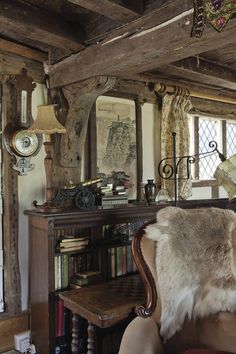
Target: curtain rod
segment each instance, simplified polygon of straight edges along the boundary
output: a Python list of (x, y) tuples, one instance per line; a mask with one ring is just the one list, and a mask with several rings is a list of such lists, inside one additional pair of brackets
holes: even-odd
[(191, 97), (195, 97), (205, 99), (222, 102), (236, 105), (236, 99), (229, 97), (224, 96), (220, 96), (212, 94), (203, 93), (198, 91), (192, 90), (188, 90), (188, 89), (176, 86), (167, 85), (162, 83), (155, 83), (152, 87), (156, 92), (162, 94), (169, 93), (183, 95), (190, 95)]

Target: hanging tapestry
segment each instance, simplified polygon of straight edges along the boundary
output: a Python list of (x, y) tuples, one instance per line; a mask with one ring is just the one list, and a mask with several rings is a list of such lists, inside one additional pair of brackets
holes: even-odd
[(203, 33), (205, 23), (209, 23), (215, 29), (220, 32), (222, 31), (233, 14), (236, 13), (236, 0), (194, 0), (194, 20), (192, 32), (192, 36), (197, 37), (201, 37)]

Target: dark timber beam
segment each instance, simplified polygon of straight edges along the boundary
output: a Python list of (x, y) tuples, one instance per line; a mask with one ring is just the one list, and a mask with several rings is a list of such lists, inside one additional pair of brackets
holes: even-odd
[[(94, 76), (101, 75), (124, 76), (140, 73), (160, 67), (177, 61), (227, 44), (236, 40), (236, 18), (231, 19), (222, 33), (219, 34), (214, 28), (206, 27), (203, 35), (201, 39), (191, 37), (191, 33), (193, 13), (193, 5), (192, 0), (175, 0), (174, 5), (171, 1), (169, 12), (167, 7), (155, 11), (136, 22), (136, 25), (143, 23), (143, 28), (136, 27), (136, 33), (134, 29), (134, 21), (122, 27), (123, 34), (115, 37), (110, 36), (109, 39), (88, 48), (79, 53), (72, 55), (68, 58), (52, 66), (50, 71), (51, 83), (52, 87), (64, 86), (77, 81), (81, 81)], [(130, 33), (130, 27), (132, 27), (132, 33)]]
[(118, 22), (123, 23), (138, 17), (142, 13), (143, 5), (143, 0), (130, 0), (126, 1), (118, 0), (101, 0), (97, 1), (91, 0), (67, 0), (70, 2), (87, 9), (98, 13), (110, 18)]
[(0, 0), (0, 34), (11, 37), (24, 37), (32, 40), (39, 41), (49, 46), (70, 50), (70, 52), (75, 52), (83, 47), (81, 35), (75, 31), (76, 30), (58, 16), (55, 14), (49, 13), (43, 10), (26, 5), (17, 1), (7, 0)]
[(200, 92), (203, 94), (214, 96), (218, 96), (220, 101), (226, 101), (230, 100), (235, 102), (235, 90), (225, 89), (227, 88), (213, 86), (213, 85), (195, 82), (193, 81), (185, 80), (185, 78), (179, 78), (177, 79), (169, 75), (168, 72), (164, 73), (158, 72), (149, 73), (139, 74), (134, 76), (130, 76), (129, 79), (132, 80), (142, 81), (146, 83), (163, 83), (167, 85), (174, 86), (178, 86), (184, 89), (189, 89), (196, 92)]
[[(102, 15), (97, 13), (93, 13), (93, 15), (90, 15), (88, 21), (86, 25), (86, 33), (85, 44), (93, 44), (106, 38), (109, 33), (113, 30), (113, 36), (117, 35), (122, 34), (122, 28), (119, 22), (115, 21), (110, 18), (102, 16)], [(140, 13), (143, 11), (142, 15), (146, 15), (152, 11), (155, 11), (159, 8), (166, 6), (167, 0), (152, 0), (150, 1), (145, 1), (144, 4), (140, 3)], [(132, 21), (134, 25), (134, 32), (138, 28), (143, 27), (143, 16), (142, 17)], [(132, 32), (132, 26), (129, 26), (130, 32)], [(151, 23), (147, 24), (150, 28), (152, 25)], [(136, 7), (138, 2), (134, 0)], [(173, 6), (173, 1), (172, 4)], [(143, 6), (143, 10), (142, 9)]]
[(218, 86), (230, 89), (236, 89), (236, 75), (235, 71), (227, 67), (215, 64), (203, 59), (203, 58), (192, 57), (174, 63), (170, 65), (166, 65), (159, 68), (158, 70), (169, 75), (179, 77), (183, 77), (188, 80), (201, 83), (210, 84), (214, 86)]
[(43, 62), (47, 60), (48, 58), (48, 54), (44, 52), (37, 50), (9, 41), (0, 38), (0, 50), (6, 51), (10, 53), (19, 55), (30, 59), (35, 60), (39, 62)]

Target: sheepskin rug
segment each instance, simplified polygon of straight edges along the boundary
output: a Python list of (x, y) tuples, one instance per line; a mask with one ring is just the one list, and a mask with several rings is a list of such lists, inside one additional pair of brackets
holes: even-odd
[(236, 243), (236, 215), (233, 211), (214, 208), (182, 209), (175, 207), (167, 207), (157, 212), (157, 222), (146, 227), (146, 236), (157, 242), (156, 255), (156, 264), (159, 295), (162, 309), (161, 320), (161, 335), (165, 341), (174, 335), (176, 331), (180, 330), (186, 317), (190, 319), (202, 318), (220, 311), (227, 311), (234, 312), (236, 308), (236, 256), (234, 251)]

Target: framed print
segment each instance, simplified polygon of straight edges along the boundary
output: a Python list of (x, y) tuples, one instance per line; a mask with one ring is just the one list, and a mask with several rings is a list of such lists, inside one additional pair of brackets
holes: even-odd
[(97, 171), (97, 175), (116, 186), (117, 185), (124, 185), (127, 189), (128, 199), (137, 199), (138, 174), (137, 163), (137, 135), (136, 112), (136, 105), (134, 100), (107, 96), (100, 96), (96, 102), (96, 141)]

